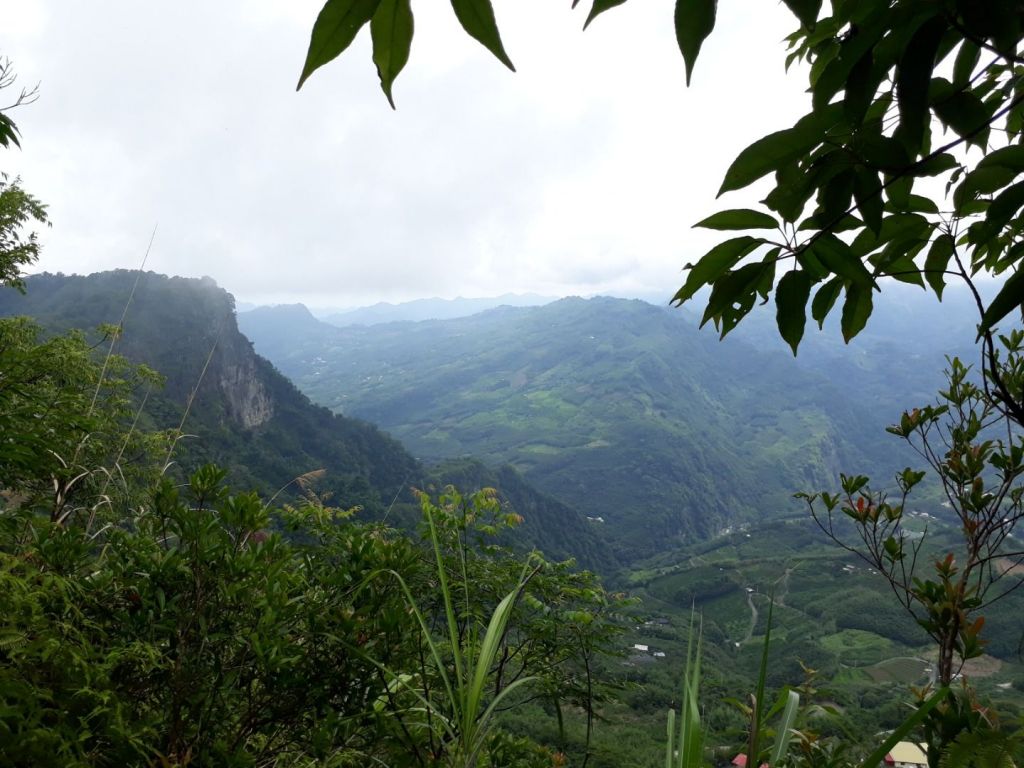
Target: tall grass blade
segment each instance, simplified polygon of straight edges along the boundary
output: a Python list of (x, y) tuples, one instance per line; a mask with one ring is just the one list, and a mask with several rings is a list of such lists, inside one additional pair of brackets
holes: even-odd
[(793, 730), (801, 697), (796, 691), (789, 690), (787, 700), (783, 714), (777, 730), (777, 736), (770, 760), (770, 765), (776, 765), (786, 754)]
[(899, 725), (885, 741), (861, 763), (860, 768), (876, 768), (895, 745), (902, 740), (927, 717), (930, 712), (949, 694), (949, 688), (944, 686), (923, 702), (921, 706)]
[(676, 714), (674, 709), (669, 709), (667, 715), (667, 738), (665, 758), (665, 768), (673, 768), (674, 746), (675, 716)]
[(760, 733), (762, 728), (765, 691), (772, 624), (773, 620), (774, 592), (769, 595), (769, 605), (766, 626), (757, 686), (752, 702), (751, 725), (750, 735), (748, 744), (747, 761), (748, 766), (757, 766), (758, 762)]

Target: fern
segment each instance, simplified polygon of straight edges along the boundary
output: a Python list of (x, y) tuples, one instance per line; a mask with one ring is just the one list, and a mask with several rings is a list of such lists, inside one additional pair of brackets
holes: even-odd
[(9, 653), (22, 647), (28, 643), (28, 636), (23, 633), (12, 630), (0, 630), (0, 652)]
[(1015, 750), (1019, 747), (1020, 739), (1008, 734), (988, 730), (981, 732), (962, 732), (955, 741), (946, 748), (940, 759), (939, 768), (1015, 768), (1016, 765), (1012, 757)]

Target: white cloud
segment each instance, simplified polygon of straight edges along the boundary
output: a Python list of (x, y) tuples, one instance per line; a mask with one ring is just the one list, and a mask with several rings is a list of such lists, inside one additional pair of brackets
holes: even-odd
[(671, 295), (681, 278), (679, 269), (712, 241), (689, 226), (715, 209), (714, 194), (730, 159), (751, 140), (791, 122), (803, 105), (801, 75), (783, 75), (781, 38), (794, 24), (783, 7), (723, 9), (719, 28), (705, 46), (690, 90), (684, 87), (682, 62), (672, 34), (670, 4), (632, 2), (608, 12), (582, 34), (583, 13), (543, 0), (507, 0), (496, 7), (505, 43), (519, 71), (513, 75), (459, 29), (446, 3), (418, 3), (412, 59), (394, 87), (399, 109), (393, 114), (377, 85), (365, 32), (348, 53), (313, 76), (300, 94), (293, 91), (318, 3), (314, 1), (181, 2), (171, 6), (112, 0), (62, 4), (58, 14), (15, 0), (0, 0), (6, 48), (25, 82), (42, 81), (43, 99), (16, 114), (24, 136), (24, 152), (8, 153), (2, 162), (52, 207), (53, 228), (46, 233), (42, 269), (82, 272), (137, 265), (156, 221), (160, 227), (149, 268), (183, 275), (209, 275), (241, 298), (347, 305), (431, 295), (452, 296), (534, 291), (548, 294), (609, 292)]

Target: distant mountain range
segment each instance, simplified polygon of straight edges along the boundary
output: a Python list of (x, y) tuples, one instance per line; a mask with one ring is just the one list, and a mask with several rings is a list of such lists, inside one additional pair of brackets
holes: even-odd
[(257, 347), (316, 401), (336, 411), (373, 421), (401, 439), (420, 459), (472, 455), (490, 463), (509, 462), (541, 489), (604, 523), (621, 556), (627, 560), (673, 546), (675, 542), (711, 534), (733, 521), (801, 512), (790, 496), (795, 490), (831, 488), (840, 469), (884, 474), (914, 461), (884, 429), (903, 409), (930, 400), (941, 379), (943, 351), (961, 343), (971, 353), (969, 316), (956, 311), (938, 325), (907, 310), (908, 304), (880, 309), (871, 329), (849, 349), (834, 334), (809, 333), (797, 360), (778, 341), (770, 318), (752, 318), (736, 336), (720, 343), (713, 331), (697, 331), (693, 314), (628, 299), (565, 299), (535, 308), (498, 308), (466, 318), (335, 329), (298, 306), (259, 309), (239, 316), (241, 326)]
[(486, 310), (504, 306), (522, 307), (543, 305), (554, 301), (555, 297), (547, 297), (536, 294), (509, 294), (493, 297), (468, 298), (458, 297), (454, 299), (426, 298), (395, 304), (382, 302), (369, 306), (340, 311), (316, 310), (315, 315), (323, 321), (337, 326), (360, 325), (372, 325), (389, 322), (449, 319), (469, 316)]

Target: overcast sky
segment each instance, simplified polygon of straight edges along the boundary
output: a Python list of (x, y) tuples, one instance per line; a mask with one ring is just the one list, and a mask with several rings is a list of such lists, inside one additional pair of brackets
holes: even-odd
[(159, 226), (147, 268), (170, 274), (212, 277), (242, 301), (345, 307), (431, 296), (490, 296), (508, 292), (556, 295), (605, 293), (668, 300), (682, 280), (681, 268), (713, 243), (715, 237), (689, 228), (719, 207), (752, 202), (740, 195), (713, 200), (724, 171), (739, 150), (765, 133), (788, 126), (806, 106), (803, 76), (784, 73), (784, 38), (796, 23), (777, 0), (722, 3), (718, 29), (705, 45), (689, 90), (672, 30), (670, 0), (634, 0), (605, 14), (583, 33), (584, 7), (570, 12), (568, 0), (494, 0), (505, 45), (519, 72), (512, 74), (460, 30), (447, 2), (414, 1), (417, 27), (410, 62), (394, 86), (398, 112), (392, 112), (377, 83), (366, 29), (351, 49), (294, 91), (319, 3), (315, 0), (35, 2), (0, 0), (3, 23), (0, 54), (13, 60), (22, 85), (42, 84), (39, 102), (12, 113), (22, 131), (23, 150), (4, 153), (0, 169), (22, 176), (25, 187), (49, 204), (53, 227), (45, 233), (39, 270), (78, 272), (138, 267), (154, 226)]

